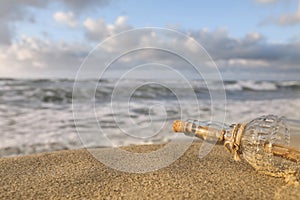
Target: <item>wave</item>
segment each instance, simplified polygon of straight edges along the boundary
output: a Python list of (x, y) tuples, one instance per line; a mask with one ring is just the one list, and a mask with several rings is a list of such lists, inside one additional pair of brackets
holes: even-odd
[(294, 90), (300, 90), (300, 81), (284, 81), (280, 82), (268, 81), (225, 81), (224, 83), (225, 89), (230, 91), (234, 90), (239, 91), (243, 91), (241, 90), (247, 91), (251, 90), (252, 91), (270, 91), (283, 90), (281, 89), (287, 90), (285, 89)]
[(226, 90), (231, 90), (229, 91), (235, 90), (240, 91), (244, 90), (245, 91), (273, 91), (278, 89), (278, 87), (276, 83), (272, 82), (254, 81), (232, 81), (230, 82), (225, 82), (225, 84), (224, 85)]
[[(93, 97), (96, 102), (103, 102), (111, 99), (113, 92), (116, 92), (116, 80), (87, 80), (77, 82), (78, 88), (73, 94), (73, 89), (74, 81), (65, 79), (57, 80), (44, 79), (32, 80), (4, 79), (0, 79), (0, 102), (9, 104), (39, 106), (45, 104), (71, 104), (73, 99), (78, 100), (84, 100)], [(195, 93), (198, 98), (208, 99), (210, 97), (208, 89), (204, 81), (198, 81), (192, 80), (191, 83), (192, 88), (187, 84), (176, 81), (168, 81), (166, 86), (154, 82), (149, 84), (145, 81), (140, 81), (126, 80), (119, 84), (118, 94), (125, 96), (130, 92), (134, 91), (130, 96), (131, 99), (140, 100), (145, 100), (162, 99), (167, 100), (176, 99), (176, 91), (186, 98), (192, 97)], [(227, 93), (232, 94), (239, 95), (256, 92), (262, 93), (261, 92), (274, 94), (274, 92), (286, 94), (279, 97), (288, 96), (287, 92), (294, 93), (300, 93), (300, 81), (286, 81), (282, 82), (266, 81), (223, 81), (224, 87)], [(221, 89), (216, 86), (216, 90)], [(193, 94), (191, 94), (191, 89), (193, 90)], [(214, 86), (214, 82), (210, 85)], [(217, 82), (215, 85), (218, 86)], [(250, 97), (246, 95), (245, 97)]]
[[(160, 123), (167, 119), (167, 123), (181, 117), (192, 118), (210, 119), (211, 111), (211, 105), (210, 94), (204, 81), (190, 80), (191, 86), (179, 81), (165, 81), (163, 85), (154, 81), (150, 84), (141, 80), (136, 81), (130, 80), (123, 81), (119, 86), (117, 92), (122, 96), (116, 95), (117, 104), (112, 113), (110, 101), (118, 80), (84, 80), (77, 82), (78, 87), (73, 94), (74, 80), (54, 80), (44, 79), (34, 80), (0, 79), (0, 125), (1, 129), (0, 156), (28, 154), (46, 151), (81, 147), (81, 142), (77, 135), (78, 130), (86, 137), (85, 143), (92, 146), (109, 146), (105, 139), (96, 140), (99, 135), (99, 123), (114, 145), (120, 145), (139, 144), (143, 142), (153, 143), (160, 142), (173, 136), (172, 130), (169, 125), (164, 126)], [(269, 81), (225, 81), (224, 86), (226, 90), (229, 121), (231, 117), (236, 118), (232, 122), (247, 120), (262, 114), (279, 114), (299, 119), (300, 95), (300, 82), (296, 81), (275, 82)], [(146, 135), (152, 131), (163, 129), (162, 133), (144, 140), (131, 139), (121, 132), (116, 125), (131, 133), (133, 123), (139, 127), (148, 127), (142, 130), (135, 133), (142, 133)], [(78, 119), (75, 125), (72, 109), (72, 102), (75, 98)], [(191, 90), (196, 94), (199, 99), (197, 103), (189, 99)], [(183, 101), (173, 101), (178, 93), (182, 94)], [(224, 109), (217, 107), (214, 113), (222, 115)], [(218, 92), (218, 83), (207, 83)], [(121, 101), (127, 94), (133, 102)], [(91, 107), (87, 101), (96, 102), (97, 106)], [(96, 115), (99, 120), (98, 122), (92, 121)], [(118, 117), (118, 124), (114, 121), (116, 116)], [(135, 92), (131, 94), (131, 90), (136, 88)], [(147, 126), (151, 120), (151, 126)]]

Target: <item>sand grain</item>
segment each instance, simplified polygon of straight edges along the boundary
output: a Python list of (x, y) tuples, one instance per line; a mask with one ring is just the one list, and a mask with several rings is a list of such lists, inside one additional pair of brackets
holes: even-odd
[[(283, 179), (257, 174), (246, 162), (235, 162), (222, 146), (216, 146), (210, 154), (202, 159), (198, 159), (198, 153), (201, 143), (194, 143), (183, 156), (171, 165), (160, 170), (143, 174), (133, 174), (117, 171), (107, 167), (96, 160), (85, 149), (54, 152), (35, 155), (0, 159), (0, 199), (34, 199), (38, 198), (55, 199), (61, 198), (82, 199), (116, 198), (121, 197), (125, 199), (138, 199), (142, 198), (156, 199), (160, 198), (167, 199), (175, 198), (198, 199), (267, 199), (271, 198), (300, 199), (300, 187), (291, 187), (285, 188), (285, 183)], [(148, 152), (161, 147), (156, 145), (146, 145), (144, 146), (138, 146), (126, 147), (135, 152)]]

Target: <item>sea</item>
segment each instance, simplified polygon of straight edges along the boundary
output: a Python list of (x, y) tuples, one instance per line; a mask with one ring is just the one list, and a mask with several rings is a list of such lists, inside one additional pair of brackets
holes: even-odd
[(246, 122), (262, 115), (273, 114), (300, 120), (300, 81), (257, 81), (245, 80), (237, 81), (209, 82), (202, 80), (191, 80), (188, 84), (173, 80), (166, 80), (162, 82), (157, 80), (116, 80), (112, 79), (102, 80), (91, 79), (83, 80), (55, 79), (0, 79), (0, 157), (32, 154), (57, 150), (95, 147), (122, 146), (137, 144), (154, 144), (170, 142), (175, 137), (172, 128), (172, 122), (177, 119), (194, 119), (206, 121), (215, 120), (230, 124), (238, 122)]

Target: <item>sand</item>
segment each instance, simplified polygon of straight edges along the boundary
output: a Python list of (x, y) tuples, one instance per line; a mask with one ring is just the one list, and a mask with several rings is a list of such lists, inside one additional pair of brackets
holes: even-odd
[[(223, 146), (216, 146), (209, 155), (199, 160), (198, 154), (200, 143), (195, 143), (188, 149), (182, 157), (169, 166), (159, 170), (147, 173), (137, 174), (123, 172), (112, 169), (99, 162), (84, 149), (60, 151), (41, 154), (0, 159), (0, 199), (63, 199), (67, 198), (74, 199), (116, 199), (120, 198), (127, 199), (239, 199), (300, 199), (300, 186), (287, 186), (284, 180), (282, 179), (256, 173), (251, 166), (244, 162), (235, 162), (230, 154), (225, 151)], [(138, 152), (148, 152), (162, 147), (158, 145), (146, 145), (144, 146), (135, 146), (127, 147), (127, 150)]]

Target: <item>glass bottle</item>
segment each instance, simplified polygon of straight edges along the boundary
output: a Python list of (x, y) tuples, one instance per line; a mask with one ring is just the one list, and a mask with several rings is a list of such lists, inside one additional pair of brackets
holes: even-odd
[(295, 174), (300, 167), (300, 121), (288, 119), (272, 115), (268, 115), (259, 117), (247, 123), (228, 125), (224, 125), (217, 122), (203, 122), (196, 120), (189, 120), (185, 122), (178, 120), (173, 123), (173, 128), (175, 132), (182, 132), (190, 136), (195, 136), (207, 141), (213, 141), (217, 140), (222, 143), (231, 152), (233, 152), (235, 160), (240, 160), (240, 155), (258, 171), (274, 176), (281, 177), (285, 177), (290, 174)]

